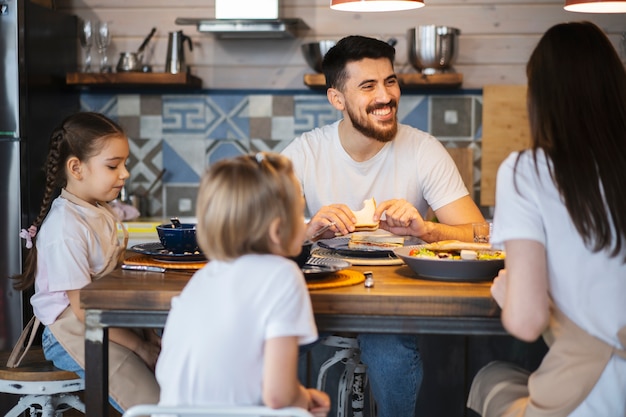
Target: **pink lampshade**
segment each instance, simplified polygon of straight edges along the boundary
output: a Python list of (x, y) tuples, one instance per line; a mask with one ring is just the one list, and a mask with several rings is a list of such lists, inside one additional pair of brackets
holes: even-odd
[(424, 3), (423, 0), (331, 0), (330, 8), (334, 10), (356, 12), (374, 12), (397, 11), (415, 9), (424, 7)]
[(588, 13), (626, 13), (626, 0), (566, 0), (564, 8), (566, 11)]

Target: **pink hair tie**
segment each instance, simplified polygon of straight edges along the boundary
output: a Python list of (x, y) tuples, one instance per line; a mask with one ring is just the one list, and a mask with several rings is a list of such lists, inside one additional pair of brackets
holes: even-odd
[(36, 235), (37, 231), (37, 227), (33, 225), (32, 225), (27, 229), (21, 229), (19, 236), (23, 239), (27, 240), (26, 241), (26, 248), (30, 250), (33, 246), (32, 237), (33, 239)]

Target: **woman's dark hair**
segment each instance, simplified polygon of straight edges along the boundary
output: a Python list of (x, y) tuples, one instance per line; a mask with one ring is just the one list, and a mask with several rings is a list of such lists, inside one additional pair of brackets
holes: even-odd
[(343, 38), (325, 54), (322, 64), (322, 69), (325, 76), (327, 88), (335, 88), (341, 91), (347, 78), (346, 65), (350, 62), (359, 61), (366, 58), (373, 59), (379, 59), (384, 58), (388, 59), (393, 67), (395, 56), (395, 48), (386, 42), (372, 38), (354, 35), (356, 36), (348, 36)]
[(626, 127), (626, 71), (607, 36), (596, 26), (588, 21), (557, 24), (546, 32), (532, 54), (527, 65), (528, 86), (527, 101), (532, 141), (532, 151), (536, 161), (536, 151), (542, 148), (551, 162), (550, 171), (575, 226), (587, 246), (595, 252), (608, 249), (612, 256), (618, 256), (626, 247)]
[[(84, 162), (99, 152), (105, 144), (107, 138), (114, 136), (125, 136), (122, 128), (117, 124), (102, 114), (90, 112), (80, 112), (67, 117), (53, 132), (50, 139), (48, 155), (45, 164), (45, 189), (39, 213), (32, 225), (39, 229), (50, 209), (52, 201), (58, 193), (59, 189), (65, 187), (67, 183), (65, 164), (70, 157), (75, 157)], [(36, 236), (32, 238), (33, 246), (27, 254), (23, 273), (14, 277), (14, 289), (19, 290), (28, 289), (34, 282), (36, 273), (37, 261)]]

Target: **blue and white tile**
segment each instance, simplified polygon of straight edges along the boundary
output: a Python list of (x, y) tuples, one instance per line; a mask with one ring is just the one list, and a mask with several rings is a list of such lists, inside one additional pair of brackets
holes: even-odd
[(118, 116), (141, 116), (140, 95), (136, 94), (125, 94), (123, 95), (118, 95)]
[(285, 140), (290, 141), (296, 136), (294, 126), (294, 118), (285, 116), (284, 117), (278, 116), (272, 118), (271, 131), (271, 139), (278, 140)]
[(325, 96), (303, 96), (294, 96), (294, 134), (298, 135), (313, 129), (319, 127), (332, 123), (342, 118), (342, 113), (332, 107)]
[(114, 120), (117, 120), (118, 114), (117, 101), (118, 103), (118, 96), (114, 94), (89, 94), (81, 94), (80, 99), (80, 106), (82, 111), (88, 111), (101, 113)]
[(401, 123), (409, 125), (426, 132), (429, 132), (429, 112), (428, 99), (424, 96), (412, 96), (401, 96), (400, 102), (398, 106), (398, 119)]
[(238, 140), (226, 139), (208, 139), (206, 142), (205, 157), (204, 162), (206, 167), (207, 167), (222, 159), (234, 157), (249, 154), (251, 148), (249, 139)]
[(248, 110), (249, 117), (272, 117), (273, 113), (273, 95), (250, 95), (248, 99), (249, 101), (249, 112)]

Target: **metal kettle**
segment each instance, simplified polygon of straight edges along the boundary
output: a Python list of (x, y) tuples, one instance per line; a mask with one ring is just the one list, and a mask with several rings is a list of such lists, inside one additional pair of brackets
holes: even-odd
[(182, 31), (175, 31), (170, 33), (169, 31), (167, 52), (165, 68), (165, 72), (173, 74), (183, 73), (189, 71), (185, 61), (184, 48), (185, 41), (189, 46), (189, 51), (193, 50), (191, 39), (188, 35), (184, 35)]

